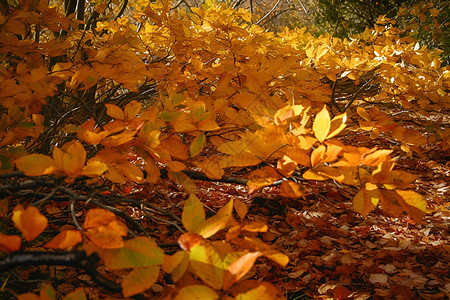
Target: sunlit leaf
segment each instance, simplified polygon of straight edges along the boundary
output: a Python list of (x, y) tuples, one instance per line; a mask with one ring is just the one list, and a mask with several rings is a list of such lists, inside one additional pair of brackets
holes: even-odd
[(39, 210), (39, 209), (33, 206), (28, 206), (26, 209), (20, 204), (14, 208), (12, 218), (14, 224), (21, 232), (23, 236), (26, 241), (30, 241), (34, 239), (44, 231), (48, 224), (48, 220)]
[(180, 289), (178, 293), (175, 297), (174, 300), (218, 300), (219, 298), (218, 294), (213, 290), (210, 288), (206, 286), (200, 285), (190, 285)]
[(215, 289), (219, 289), (223, 287), (224, 270), (222, 266), (222, 260), (219, 254), (211, 245), (202, 243), (196, 245), (190, 249), (190, 264), (194, 272), (200, 279), (211, 287)]
[(381, 196), (377, 186), (369, 183), (367, 183), (364, 187), (360, 189), (353, 199), (353, 207), (355, 211), (360, 213), (364, 218), (369, 213), (377, 206)]
[(258, 283), (257, 287), (251, 289), (243, 293), (239, 293), (235, 298), (237, 300), (252, 300), (256, 299), (261, 300), (284, 300), (285, 298), (281, 292), (271, 284), (267, 282), (258, 282)]
[(406, 212), (419, 224), (423, 223), (423, 218), (426, 216), (427, 204), (426, 200), (419, 194), (413, 191), (405, 190), (396, 190), (396, 192), (404, 201), (403, 207)]
[(158, 266), (152, 266), (148, 267), (142, 267), (134, 269), (128, 274), (124, 277), (121, 284), (124, 297), (130, 297), (146, 290), (152, 286), (156, 281), (158, 279), (160, 267)]
[(227, 290), (230, 287), (236, 282), (242, 278), (252, 267), (258, 257), (262, 255), (260, 252), (251, 252), (243, 255), (236, 260), (231, 263), (226, 269), (224, 274), (223, 285), (223, 289)]
[(196, 232), (205, 238), (208, 238), (227, 226), (229, 222), (232, 217), (233, 203), (233, 198), (224, 206), (213, 216), (203, 222)]
[(329, 132), (329, 133), (326, 138), (329, 139), (337, 135), (346, 127), (346, 123), (347, 117), (346, 113), (344, 113), (334, 117), (331, 121)]
[(89, 177), (93, 177), (102, 175), (104, 172), (108, 170), (108, 166), (104, 163), (96, 160), (90, 160), (87, 164), (82, 170), (80, 174), (81, 175), (87, 176)]
[(331, 125), (330, 120), (330, 116), (326, 106), (325, 104), (322, 109), (315, 117), (313, 124), (313, 129), (315, 136), (319, 141), (319, 142), (323, 142), (326, 139), (328, 134), (330, 130)]

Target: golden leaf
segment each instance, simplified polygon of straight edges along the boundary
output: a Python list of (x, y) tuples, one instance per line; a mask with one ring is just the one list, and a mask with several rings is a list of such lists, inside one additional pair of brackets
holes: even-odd
[(23, 236), (26, 241), (30, 241), (34, 239), (44, 231), (48, 224), (48, 220), (37, 208), (33, 206), (28, 206), (26, 209), (20, 204), (14, 208), (13, 212), (12, 219), (15, 225), (21, 232)]
[(329, 133), (331, 124), (330, 121), (330, 116), (327, 109), (326, 105), (324, 105), (322, 109), (316, 116), (313, 123), (313, 129), (315, 136), (319, 141), (319, 142), (323, 142), (327, 137), (328, 133)]
[(33, 176), (46, 175), (51, 174), (55, 172), (56, 168), (54, 160), (50, 157), (45, 155), (39, 154), (33, 154), (27, 155), (22, 157), (15, 161), (16, 167), (27, 175), (29, 176)]

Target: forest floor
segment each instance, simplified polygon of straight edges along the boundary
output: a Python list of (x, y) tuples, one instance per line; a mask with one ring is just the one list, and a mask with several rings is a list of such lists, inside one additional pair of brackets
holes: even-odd
[[(279, 196), (278, 187), (268, 187), (249, 195), (246, 186), (220, 182), (196, 181), (197, 195), (211, 215), (219, 209), (233, 197), (247, 204), (249, 208), (248, 219), (268, 224), (269, 230), (260, 236), (266, 243), (289, 256), (290, 262), (284, 269), (265, 258), (260, 258), (245, 278), (268, 281), (280, 287), (288, 300), (329, 299), (450, 299), (450, 275), (449, 271), (450, 255), (449, 229), (450, 219), (450, 188), (448, 183), (450, 176), (449, 151), (427, 148), (420, 154), (415, 154), (409, 157), (397, 145), (392, 156), (397, 156), (397, 168), (418, 175), (417, 191), (425, 197), (428, 203), (428, 212), (423, 224), (418, 225), (409, 217), (394, 218), (388, 216), (378, 209), (363, 218), (352, 210), (351, 200), (358, 190), (353, 187), (343, 186), (331, 181), (305, 181), (306, 193), (304, 199), (287, 199)], [(89, 294), (89, 299), (120, 298), (120, 294), (112, 295), (93, 284), (89, 276), (78, 270), (65, 267), (41, 267), (24, 268), (10, 279), (12, 286), (25, 280), (37, 289), (44, 275), (52, 279), (57, 291), (66, 294), (81, 286)], [(149, 199), (152, 203), (180, 216), (183, 204), (188, 195), (181, 187), (168, 180), (163, 180), (156, 185), (143, 185), (132, 197)], [(180, 232), (174, 227), (164, 222), (158, 223), (144, 224), (151, 228), (153, 237), (161, 244), (176, 244)], [(392, 148), (391, 141), (382, 139), (372, 140), (365, 134), (345, 135), (345, 143), (360, 146), (373, 147), (376, 140), (379, 148)], [(148, 291), (148, 297), (164, 297), (172, 283), (165, 276)], [(168, 246), (167, 251), (177, 251), (177, 246)], [(108, 274), (100, 265), (99, 271)]]

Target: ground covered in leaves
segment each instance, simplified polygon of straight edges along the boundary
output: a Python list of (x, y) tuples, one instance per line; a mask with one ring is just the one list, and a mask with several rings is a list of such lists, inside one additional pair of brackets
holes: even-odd
[[(270, 229), (260, 236), (268, 244), (289, 256), (290, 261), (287, 267), (283, 269), (267, 259), (260, 258), (245, 278), (272, 282), (280, 288), (288, 300), (313, 299), (450, 299), (450, 279), (449, 270), (450, 252), (449, 233), (450, 215), (449, 188), (450, 167), (448, 161), (448, 152), (427, 148), (421, 153), (408, 156), (398, 146), (394, 147), (388, 139), (371, 140), (367, 133), (345, 135), (346, 143), (369, 147), (375, 143), (381, 148), (396, 148), (397, 168), (419, 175), (417, 182), (418, 192), (425, 196), (429, 204), (428, 213), (423, 224), (416, 224), (410, 217), (392, 218), (377, 209), (364, 219), (352, 210), (351, 200), (358, 189), (329, 181), (305, 181), (306, 195), (303, 199), (287, 199), (279, 196), (278, 186), (264, 188), (250, 195), (244, 185), (196, 180), (197, 195), (211, 215), (224, 205), (232, 197), (246, 203), (249, 208), (248, 219), (268, 224)], [(91, 299), (103, 299), (112, 295), (95, 285), (89, 276), (74, 268), (41, 266), (37, 267), (19, 267), (8, 279), (9, 288), (23, 290), (23, 282), (27, 282), (27, 288), (23, 292), (37, 292), (43, 281), (50, 280), (60, 294), (66, 294), (78, 287), (83, 287)], [(176, 215), (181, 215), (183, 203), (189, 196), (186, 192), (167, 178), (156, 185), (142, 185), (137, 188), (123, 187), (135, 199), (148, 199), (151, 203)], [(149, 221), (142, 218), (131, 207), (121, 208), (151, 231), (151, 236), (169, 253), (178, 251), (177, 239), (181, 232), (174, 226), (163, 221)], [(172, 284), (170, 276), (162, 276), (146, 295), (164, 298)], [(122, 275), (118, 272), (110, 273), (101, 266), (98, 270), (112, 281)], [(186, 277), (181, 280), (190, 285), (198, 280), (192, 277)], [(60, 229), (64, 227), (64, 222), (61, 218), (52, 225)], [(120, 298), (120, 294), (116, 294), (112, 297)], [(55, 213), (61, 213), (55, 206)]]

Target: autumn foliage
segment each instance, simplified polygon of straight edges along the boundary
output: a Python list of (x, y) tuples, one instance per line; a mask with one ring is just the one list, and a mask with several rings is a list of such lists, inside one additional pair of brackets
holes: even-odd
[[(277, 185), (281, 196), (299, 201), (308, 194), (304, 182), (327, 180), (354, 187), (353, 209), (364, 217), (380, 206), (384, 213), (396, 217), (407, 214), (419, 224), (427, 213), (427, 202), (415, 189), (416, 175), (397, 169), (393, 152), (399, 150), (412, 157), (429, 144), (436, 144), (445, 152), (450, 148), (450, 131), (440, 126), (439, 120), (423, 125), (423, 132), (394, 121), (388, 107), (400, 107), (426, 117), (432, 112), (449, 110), (449, 69), (440, 65), (439, 50), (429, 50), (394, 26), (390, 19), (380, 17), (375, 27), (347, 41), (327, 35), (314, 37), (303, 29), (284, 30), (276, 34), (251, 24), (251, 15), (245, 10), (236, 11), (222, 3), (208, 2), (192, 12), (173, 9), (170, 1), (133, 1), (125, 16), (117, 15), (120, 6), (115, 8), (101, 2), (91, 2), (89, 12), (82, 18), (73, 14), (65, 14), (55, 5), (48, 6), (46, 1), (22, 1), (0, 16), (0, 166), (5, 185), (1, 190), (0, 215), (9, 220), (0, 234), (0, 251), (8, 253), (26, 249), (84, 250), (89, 255), (96, 253), (107, 270), (119, 270), (123, 280), (119, 283), (124, 297), (134, 296), (147, 290), (165, 274), (170, 274), (175, 285), (169, 299), (217, 299), (227, 291), (233, 292), (224, 299), (259, 299), (258, 295), (269, 295), (267, 299), (283, 299), (281, 293), (269, 283), (243, 284), (233, 290), (261, 256), (284, 268), (289, 258), (258, 238), (258, 233), (268, 231), (268, 224), (247, 220), (247, 204), (232, 198), (212, 216), (207, 217), (204, 206), (196, 195), (195, 173), (219, 181), (228, 176), (242, 177), (251, 193)], [(119, 214), (138, 201), (125, 195), (139, 186), (157, 184), (164, 178), (182, 186), (190, 195), (184, 202), (181, 217), (171, 216), (179, 230), (178, 250), (167, 254), (148, 234), (131, 235), (133, 218)], [(71, 206), (74, 223), (51, 238), (39, 236), (48, 227), (49, 205), (57, 202), (58, 194)], [(15, 191), (14, 184), (27, 184), (32, 188), (47, 187), (34, 196), (18, 203), (16, 197), (5, 197)], [(369, 131), (373, 143), (371, 147), (346, 144), (340, 137)], [(380, 136), (392, 140), (393, 149), (382, 149), (375, 145)], [(202, 283), (176, 285), (188, 272)], [(143, 216), (149, 198), (135, 207)], [(77, 290), (69, 299), (84, 299), (83, 290)], [(81, 185), (99, 187), (98, 191), (80, 188)], [(80, 207), (80, 215), (74, 212), (75, 201)]]

